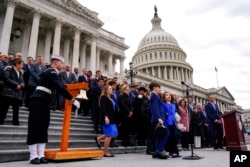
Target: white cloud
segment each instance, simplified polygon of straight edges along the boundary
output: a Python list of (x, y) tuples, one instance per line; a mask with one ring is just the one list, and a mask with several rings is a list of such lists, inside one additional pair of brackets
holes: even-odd
[(194, 83), (205, 88), (217, 87), (216, 73), (214, 69), (215, 65), (218, 69), (218, 74), (219, 86), (226, 86), (235, 98), (236, 103), (244, 108), (250, 108), (250, 90), (248, 82), (250, 79), (249, 67), (250, 61), (250, 53), (249, 49), (250, 43), (250, 36), (249, 32), (250, 26), (250, 1), (246, 0), (180, 0), (143, 0), (128, 0), (124, 1), (110, 0), (77, 0), (84, 6), (99, 13), (99, 17), (104, 23), (103, 28), (125, 38), (125, 43), (131, 47), (125, 53), (127, 57), (125, 61), (125, 67), (127, 67), (137, 49), (138, 45), (141, 40), (152, 28), (151, 20), (154, 15), (154, 5), (157, 5), (158, 11), (158, 15), (162, 20), (162, 28), (167, 32), (173, 35), (177, 40), (180, 46), (187, 53), (187, 62), (191, 64), (194, 70)]

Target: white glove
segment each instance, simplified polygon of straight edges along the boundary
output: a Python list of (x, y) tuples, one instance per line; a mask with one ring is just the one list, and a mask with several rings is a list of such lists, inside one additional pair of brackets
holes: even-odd
[(80, 107), (80, 102), (76, 100), (74, 100), (73, 103), (73, 105), (77, 107), (78, 110)]

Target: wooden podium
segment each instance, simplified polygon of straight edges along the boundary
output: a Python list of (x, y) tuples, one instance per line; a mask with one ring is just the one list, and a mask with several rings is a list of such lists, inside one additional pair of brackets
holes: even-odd
[[(68, 149), (68, 145), (69, 133), (71, 114), (72, 106), (72, 102), (68, 100), (66, 100), (65, 105), (64, 118), (63, 123), (61, 140), (60, 149), (53, 149), (45, 150), (45, 155), (46, 159), (53, 160), (68, 160), (77, 159), (92, 158), (103, 157), (104, 154), (102, 150), (82, 149)], [(67, 90), (69, 90), (72, 96), (75, 97), (78, 95), (80, 89), (87, 89), (89, 84), (85, 83), (78, 83), (76, 84), (68, 84), (67, 86)]]
[(226, 150), (229, 151), (246, 151), (247, 149), (247, 147), (245, 141), (242, 119), (241, 118), (241, 113), (235, 110), (226, 113), (222, 115), (224, 123), (224, 127), (226, 136)]

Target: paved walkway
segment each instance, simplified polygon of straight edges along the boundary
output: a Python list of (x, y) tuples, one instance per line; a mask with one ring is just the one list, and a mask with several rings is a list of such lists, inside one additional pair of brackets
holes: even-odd
[[(71, 161), (63, 162), (50, 162), (47, 164), (39, 165), (39, 167), (45, 166), (48, 167), (164, 167), (168, 166), (179, 167), (229, 167), (229, 151), (222, 150), (218, 151), (208, 148), (210, 149), (198, 149), (194, 150), (194, 153), (203, 158), (199, 160), (185, 160), (181, 157), (190, 156), (192, 151), (180, 151), (181, 158), (168, 158), (167, 160), (153, 159), (150, 155), (146, 155), (142, 153), (117, 154), (114, 158), (107, 158), (105, 157), (96, 159), (84, 160)], [(23, 167), (38, 166), (36, 165), (32, 165), (27, 162), (29, 161), (19, 161), (17, 162), (0, 163), (0, 167)]]

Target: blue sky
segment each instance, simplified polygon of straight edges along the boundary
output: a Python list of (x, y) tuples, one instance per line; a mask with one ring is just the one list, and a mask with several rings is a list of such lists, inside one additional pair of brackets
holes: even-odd
[(249, 71), (250, 57), (250, 4), (250, 0), (142, 0), (90, 0), (78, 0), (82, 5), (98, 13), (98, 17), (104, 22), (103, 28), (125, 38), (125, 42), (130, 48), (125, 52), (126, 58), (124, 67), (128, 67), (128, 64), (136, 51), (141, 40), (152, 28), (151, 20), (154, 14), (154, 4), (158, 9), (158, 15), (162, 20), (162, 28), (167, 32), (174, 36), (182, 49), (187, 53), (187, 62), (190, 63), (194, 70), (193, 77), (195, 84), (205, 88), (217, 87), (215, 65), (218, 70), (218, 81), (220, 87), (225, 86), (231, 93), (234, 97), (236, 103), (246, 109), (250, 109), (250, 83), (250, 75)]

